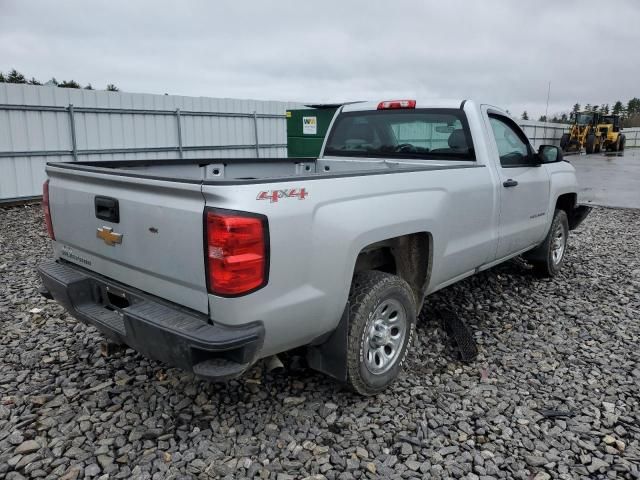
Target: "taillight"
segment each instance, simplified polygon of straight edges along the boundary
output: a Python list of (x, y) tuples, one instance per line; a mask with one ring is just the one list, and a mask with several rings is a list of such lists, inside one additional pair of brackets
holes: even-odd
[(50, 211), (49, 192), (49, 180), (46, 180), (43, 184), (43, 194), (42, 205), (44, 216), (45, 223), (48, 235), (51, 239), (55, 240), (55, 237), (53, 229), (51, 215)]
[(235, 296), (249, 293), (266, 285), (268, 277), (268, 229), (266, 217), (259, 215), (240, 212), (220, 210), (205, 210), (206, 243), (205, 248), (207, 267), (207, 286), (210, 293), (223, 296)]
[(392, 100), (390, 101), (383, 101), (378, 104), (377, 108), (378, 110), (391, 109), (414, 109), (416, 106), (416, 100)]

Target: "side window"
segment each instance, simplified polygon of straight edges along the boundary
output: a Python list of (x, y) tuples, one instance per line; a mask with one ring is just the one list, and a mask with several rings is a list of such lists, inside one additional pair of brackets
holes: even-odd
[(530, 153), (528, 143), (521, 138), (522, 133), (514, 128), (508, 121), (499, 116), (490, 115), (489, 118), (498, 149), (500, 160), (502, 167), (525, 166), (530, 164)]

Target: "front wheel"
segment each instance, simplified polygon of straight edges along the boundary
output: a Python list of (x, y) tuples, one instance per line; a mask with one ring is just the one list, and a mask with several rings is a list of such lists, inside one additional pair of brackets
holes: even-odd
[(548, 277), (552, 277), (558, 274), (563, 265), (566, 252), (569, 230), (567, 213), (563, 210), (555, 210), (554, 217), (549, 231), (543, 243), (535, 249), (525, 254), (525, 258), (532, 263), (536, 272), (542, 276)]
[(595, 136), (594, 134), (589, 134), (586, 139), (585, 146), (585, 148), (586, 154), (590, 154), (594, 153), (595, 141), (596, 141)]
[(416, 307), (413, 293), (409, 285), (401, 277), (378, 271), (365, 271), (355, 275), (350, 293), (349, 328), (347, 360), (347, 382), (350, 388), (362, 395), (373, 395), (380, 392), (393, 383), (400, 373), (413, 338), (416, 319)]

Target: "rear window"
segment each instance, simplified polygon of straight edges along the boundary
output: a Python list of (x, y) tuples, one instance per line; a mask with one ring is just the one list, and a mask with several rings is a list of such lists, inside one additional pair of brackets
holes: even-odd
[(467, 121), (463, 111), (459, 109), (407, 109), (405, 110), (387, 110), (365, 111), (341, 113), (335, 121), (326, 145), (324, 154), (334, 156), (352, 156), (421, 159), (476, 160)]

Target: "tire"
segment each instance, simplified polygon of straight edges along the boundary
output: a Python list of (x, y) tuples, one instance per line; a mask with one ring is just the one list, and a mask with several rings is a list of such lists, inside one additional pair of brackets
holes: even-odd
[(532, 263), (537, 274), (544, 277), (553, 277), (558, 274), (563, 265), (567, 248), (567, 243), (569, 231), (567, 213), (563, 210), (555, 210), (554, 217), (548, 233), (543, 243), (533, 250), (525, 255), (525, 258)]
[(616, 140), (616, 142), (612, 143), (611, 147), (611, 151), (616, 152), (618, 152), (620, 149), (620, 145), (621, 139), (620, 135), (619, 135)]
[(564, 133), (561, 138), (560, 141), (560, 148), (564, 151), (565, 151), (570, 141), (570, 136), (568, 133)]
[(601, 143), (597, 142), (594, 149), (594, 153), (596, 153), (596, 154), (601, 152)]
[(417, 311), (413, 293), (409, 285), (401, 277), (378, 271), (367, 271), (355, 274), (350, 293), (349, 329), (347, 359), (347, 383), (350, 388), (361, 395), (367, 396), (377, 394), (391, 385), (402, 371), (403, 365), (414, 335)]
[(619, 148), (619, 152), (623, 152), (625, 148), (626, 141), (626, 137), (624, 135), (620, 135), (622, 136), (619, 136), (620, 140)]
[(589, 134), (586, 139), (585, 144), (585, 148), (586, 154), (592, 154), (594, 151), (595, 139), (595, 135), (593, 134)]

